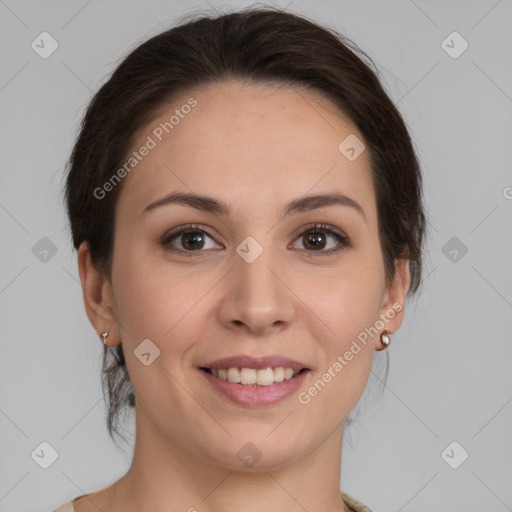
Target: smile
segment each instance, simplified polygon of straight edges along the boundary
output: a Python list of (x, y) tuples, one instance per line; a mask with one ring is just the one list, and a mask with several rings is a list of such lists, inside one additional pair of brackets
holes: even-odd
[(246, 386), (268, 386), (290, 380), (300, 373), (307, 371), (307, 367), (299, 370), (287, 367), (281, 367), (258, 369), (243, 367), (231, 367), (229, 368), (200, 368), (204, 371), (225, 381)]

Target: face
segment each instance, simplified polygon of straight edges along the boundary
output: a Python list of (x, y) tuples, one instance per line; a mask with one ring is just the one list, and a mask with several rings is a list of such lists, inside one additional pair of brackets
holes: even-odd
[[(105, 303), (110, 303), (112, 337), (123, 344), (128, 369), (136, 395), (138, 429), (153, 434), (175, 450), (222, 467), (244, 468), (246, 454), (259, 458), (258, 467), (274, 468), (312, 452), (327, 440), (341, 435), (343, 422), (365, 388), (375, 351), (382, 347), (378, 334), (385, 328), (394, 332), (400, 326), (406, 283), (401, 272), (391, 285), (386, 284), (378, 233), (376, 202), (370, 174), (370, 154), (352, 141), (364, 141), (356, 126), (323, 97), (303, 90), (226, 82), (197, 90), (160, 109), (154, 119), (139, 133), (132, 150), (147, 154), (128, 172), (116, 207), (115, 236), (111, 283), (106, 283)], [(339, 144), (350, 135), (354, 152)], [(165, 125), (178, 108), (176, 119)], [(138, 151), (144, 144), (151, 149)]]

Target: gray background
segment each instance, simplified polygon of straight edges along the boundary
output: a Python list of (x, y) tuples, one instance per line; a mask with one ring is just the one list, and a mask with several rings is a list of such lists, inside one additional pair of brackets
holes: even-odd
[[(379, 353), (369, 383), (359, 403), (359, 420), (345, 433), (341, 488), (378, 512), (512, 511), (512, 384), (511, 380), (512, 258), (511, 230), (512, 210), (512, 65), (512, 1), (320, 1), (290, 0), (274, 3), (338, 29), (353, 40), (378, 63), (387, 90), (405, 117), (423, 165), (427, 211), (430, 223), (422, 296), (407, 308), (406, 321), (389, 346), (390, 374), (383, 396), (376, 400), (385, 361)], [(193, 8), (210, 8), (206, 1), (40, 1), (0, 1), (0, 66), (1, 152), (0, 225), (2, 235), (0, 301), (3, 340), (0, 374), (0, 511), (48, 511), (70, 498), (102, 488), (124, 474), (131, 460), (131, 448), (121, 451), (107, 437), (100, 383), (101, 344), (84, 312), (75, 254), (71, 249), (60, 193), (65, 164), (85, 105), (122, 56), (146, 38), (159, 32)], [(30, 46), (42, 31), (48, 31), (60, 46), (48, 59), (42, 59)], [(455, 30), (469, 43), (467, 51), (452, 59), (441, 43)], [(59, 455), (48, 469), (41, 468), (31, 454), (45, 440)], [(250, 2), (212, 2), (216, 8), (247, 6)], [(461, 40), (448, 41), (454, 52), (461, 48)], [(48, 244), (50, 240), (58, 252), (41, 252)], [(454, 441), (459, 444), (442, 457), (443, 451)], [(470, 455), (456, 470), (462, 459), (463, 449)], [(133, 431), (133, 416), (126, 424)]]

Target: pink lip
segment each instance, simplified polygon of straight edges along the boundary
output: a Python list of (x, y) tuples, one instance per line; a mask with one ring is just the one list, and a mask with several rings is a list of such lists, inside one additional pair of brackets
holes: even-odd
[[(213, 386), (218, 391), (226, 396), (233, 402), (240, 405), (250, 406), (269, 405), (281, 401), (295, 392), (299, 388), (309, 372), (310, 371), (303, 372), (288, 380), (267, 386), (252, 386), (229, 382), (213, 375), (203, 370), (199, 369), (199, 371)], [(274, 367), (274, 363), (271, 365), (267, 362), (260, 368)], [(250, 367), (255, 368), (254, 363), (248, 366), (246, 361), (241, 367)], [(234, 367), (239, 364), (231, 364), (233, 358), (228, 358), (230, 360), (228, 367)], [(279, 363), (276, 366), (294, 367)], [(217, 367), (212, 364), (214, 368), (219, 368)]]
[(285, 357), (277, 356), (269, 356), (256, 358), (244, 355), (239, 355), (220, 359), (200, 366), (204, 368), (227, 369), (232, 367), (243, 368), (261, 369), (282, 367), (287, 368), (291, 368), (294, 370), (300, 370), (309, 367), (302, 363)]

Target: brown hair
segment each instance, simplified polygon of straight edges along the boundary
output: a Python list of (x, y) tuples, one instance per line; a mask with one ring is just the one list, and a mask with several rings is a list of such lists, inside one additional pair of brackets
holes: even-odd
[[(65, 193), (73, 243), (76, 250), (84, 240), (90, 244), (91, 256), (96, 268), (110, 278), (114, 236), (113, 230), (116, 201), (122, 188), (122, 181), (100, 201), (93, 192), (105, 183), (122, 164), (138, 131), (148, 123), (157, 108), (177, 95), (216, 82), (234, 79), (252, 83), (298, 86), (322, 93), (354, 122), (363, 136), (370, 153), (372, 177), (376, 198), (380, 240), (387, 282), (394, 278), (396, 259), (404, 255), (409, 258), (411, 286), (407, 295), (413, 295), (420, 285), (425, 219), (422, 203), (422, 178), (411, 140), (401, 115), (380, 84), (377, 70), (370, 69), (371, 59), (346, 37), (329, 28), (324, 28), (305, 18), (278, 8), (254, 6), (240, 11), (213, 15), (203, 13), (194, 19), (183, 18), (176, 26), (147, 40), (126, 56), (106, 83), (98, 90), (88, 107), (69, 161)], [(117, 432), (118, 415), (125, 405), (135, 406), (135, 397), (126, 368), (122, 344), (112, 349), (105, 348), (103, 363), (103, 389), (108, 395), (108, 430)]]

